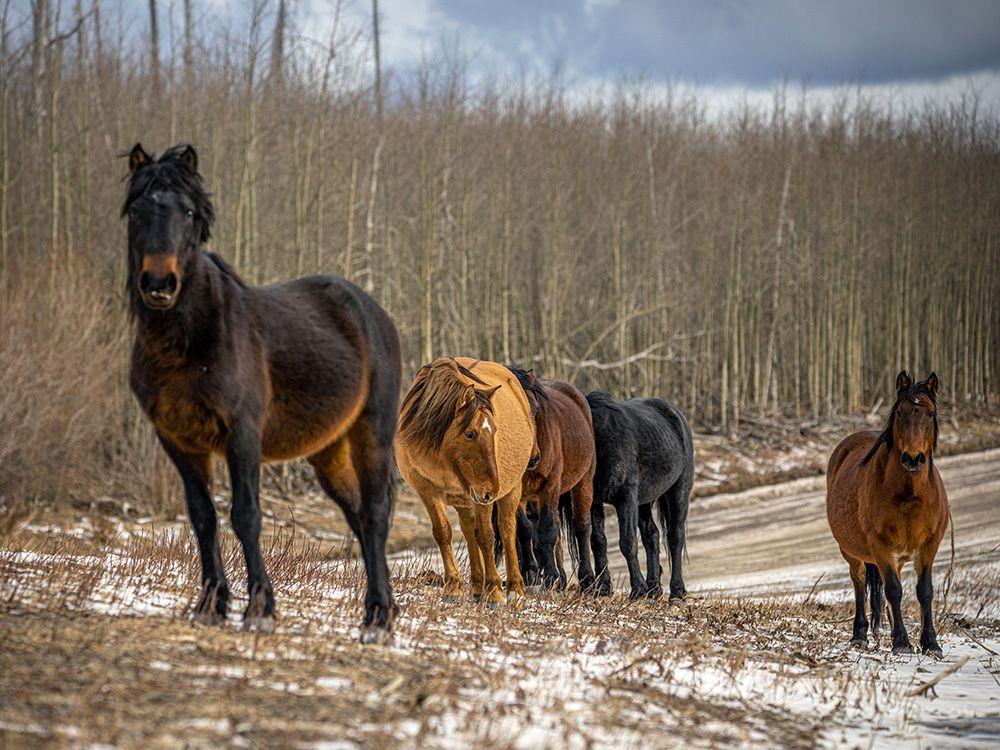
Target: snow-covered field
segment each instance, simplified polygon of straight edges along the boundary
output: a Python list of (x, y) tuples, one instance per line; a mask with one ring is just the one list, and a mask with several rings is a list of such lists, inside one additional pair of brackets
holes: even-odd
[[(682, 604), (539, 594), (491, 611), (470, 600), (445, 606), (436, 587), (437, 554), (413, 553), (394, 558), (393, 576), (402, 613), (393, 646), (365, 648), (357, 644), (362, 576), (357, 563), (327, 560), (307, 541), (277, 534), (266, 551), (279, 599), (279, 631), (269, 637), (241, 632), (238, 612), (222, 628), (193, 627), (184, 618), (197, 590), (198, 567), (187, 529), (128, 527), (97, 543), (85, 526), (66, 533), (41, 525), (12, 536), (0, 550), (0, 734), (9, 746), (213, 747), (217, 746), (378, 747), (394, 744), (434, 747), (608, 747), (774, 745), (803, 746), (995, 747), (1000, 739), (1000, 508), (996, 495), (1000, 451), (943, 461), (955, 518), (955, 559), (943, 545), (938, 564), (938, 623), (944, 658), (890, 655), (885, 637), (867, 652), (848, 648), (851, 612), (846, 569), (821, 535), (823, 520), (815, 518), (817, 488), (810, 481), (697, 501), (690, 518), (689, 599)], [(235, 545), (227, 544), (224, 554), (238, 592), (241, 566)], [(916, 641), (916, 609), (911, 582), (906, 582), (907, 622)]]

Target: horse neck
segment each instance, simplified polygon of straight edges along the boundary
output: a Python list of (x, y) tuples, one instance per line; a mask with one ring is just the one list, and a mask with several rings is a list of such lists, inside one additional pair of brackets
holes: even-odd
[(138, 339), (147, 343), (150, 348), (170, 351), (176, 354), (186, 354), (194, 344), (215, 339), (222, 326), (224, 280), (221, 271), (208, 257), (204, 251), (199, 250), (192, 258), (184, 274), (180, 296), (175, 306), (166, 311), (151, 310), (140, 303), (137, 307)]

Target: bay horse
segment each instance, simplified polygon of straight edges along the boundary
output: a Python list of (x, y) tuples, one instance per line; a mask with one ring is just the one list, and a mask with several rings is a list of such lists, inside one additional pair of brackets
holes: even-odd
[(497, 505), (499, 533), (504, 549), (508, 596), (523, 596), (525, 588), (519, 569), (516, 547), (516, 514), (520, 504), (523, 477), (533, 453), (534, 429), (529, 403), (514, 374), (498, 363), (462, 358), (441, 358), (419, 370), (402, 404), (395, 446), (400, 473), (425, 504), (445, 569), (444, 594), (446, 601), (457, 601), (463, 589), (452, 545), (452, 530), (445, 511), (446, 504), (456, 508), (468, 548), (473, 596), (493, 606), (503, 600), (503, 586), (494, 558), (493, 505)]
[(948, 501), (943, 482), (933, 460), (939, 433), (937, 410), (938, 377), (932, 372), (925, 381), (915, 382), (905, 370), (896, 377), (896, 397), (883, 431), (857, 431), (841, 441), (832, 453), (827, 470), (827, 517), (834, 537), (849, 567), (856, 602), (851, 645), (866, 646), (869, 625), (865, 610), (865, 588), (870, 590), (873, 630), (877, 638), (881, 620), (883, 586), (892, 617), (892, 653), (913, 653), (901, 613), (901, 566), (912, 561), (917, 573), (917, 596), (922, 612), (921, 650), (937, 657), (943, 656), (935, 634), (932, 605), (933, 594), (932, 565), (948, 524)]
[(570, 384), (556, 380), (535, 378), (534, 372), (511, 367), (529, 401), (535, 425), (537, 459), (523, 476), (522, 505), (530, 506), (536, 519), (533, 531), (523, 510), (519, 512), (519, 538), (522, 561), (522, 574), (527, 573), (526, 579), (535, 583), (539, 577), (538, 562), (542, 563), (541, 582), (547, 587), (562, 589), (566, 584), (565, 573), (560, 570), (561, 557), (557, 524), (560, 517), (560, 499), (569, 506), (581, 592), (593, 588), (595, 577), (589, 554), (594, 475), (596, 468), (596, 454), (590, 408), (584, 395)]
[[(656, 398), (635, 398), (620, 402), (604, 391), (593, 391), (586, 397), (591, 409), (596, 445), (597, 465), (594, 482), (594, 502), (591, 508), (592, 524), (591, 542), (599, 578), (597, 594), (610, 595), (612, 586), (607, 559), (607, 541), (604, 529), (604, 504), (612, 505), (616, 510), (619, 526), (619, 544), (628, 566), (632, 598), (662, 596), (658, 530), (652, 516), (652, 504), (656, 503), (671, 562), (670, 599), (679, 599), (687, 595), (682, 573), (682, 560), (685, 544), (687, 516), (695, 469), (692, 432), (684, 414), (666, 401)], [(645, 549), (647, 573), (644, 581), (639, 565), (635, 539), (637, 526)]]
[(129, 384), (183, 482), (187, 509), (197, 537), (202, 567), (202, 591), (192, 617), (210, 625), (226, 619), (230, 593), (217, 539), (217, 517), (211, 493), (213, 455), (226, 459), (233, 489), (231, 523), (244, 551), (249, 597), (243, 628), (270, 632), (275, 609), (273, 589), (260, 550), (259, 480), (261, 463), (305, 457), (313, 465), (322, 488), (341, 508), (361, 545), (367, 578), (362, 642), (388, 640), (397, 610), (389, 583), (385, 547), (394, 497), (392, 445), (401, 374), (401, 353), (395, 325), (376, 301), (347, 280), (333, 276), (315, 276), (267, 286), (249, 287), (221, 257), (205, 249), (215, 214), (190, 145), (176, 145), (155, 159), (138, 144), (130, 152), (127, 196), (122, 211), (128, 222), (128, 301), (135, 328)]

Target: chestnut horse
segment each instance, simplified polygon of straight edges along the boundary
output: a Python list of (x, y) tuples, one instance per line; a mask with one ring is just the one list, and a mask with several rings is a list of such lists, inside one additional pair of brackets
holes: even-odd
[(521, 543), (522, 571), (530, 583), (538, 582), (539, 573), (534, 556), (538, 555), (542, 566), (541, 579), (545, 586), (560, 589), (565, 587), (565, 575), (560, 572), (561, 555), (557, 527), (561, 497), (570, 508), (581, 592), (593, 588), (595, 578), (590, 559), (591, 510), (596, 457), (591, 411), (584, 395), (572, 385), (554, 380), (536, 378), (533, 371), (510, 368), (526, 393), (535, 420), (537, 460), (523, 476), (522, 503), (530, 505), (537, 520), (533, 533), (523, 512), (519, 514), (519, 538)]
[(315, 469), (322, 488), (339, 504), (361, 545), (367, 576), (363, 642), (387, 640), (396, 610), (388, 578), (385, 547), (394, 494), (391, 477), (401, 365), (397, 332), (387, 313), (358, 287), (339, 277), (317, 276), (261, 287), (248, 286), (223, 259), (205, 250), (214, 213), (190, 146), (175, 146), (155, 160), (137, 144), (129, 156), (130, 178), (123, 213), (128, 219), (128, 297), (136, 328), (130, 375), (131, 387), (183, 481), (187, 509), (197, 536), (202, 566), (202, 592), (193, 619), (210, 625), (226, 618), (230, 592), (218, 545), (216, 512), (211, 491), (213, 455), (226, 459), (233, 487), (232, 526), (241, 543), (247, 568), (249, 601), (243, 627), (267, 632), (273, 627), (274, 595), (259, 546), (261, 519), (258, 496), (261, 463), (306, 457)]
[(913, 652), (902, 618), (900, 570), (906, 562), (913, 562), (918, 577), (916, 591), (922, 614), (921, 649), (940, 658), (942, 653), (936, 639), (932, 607), (932, 565), (948, 523), (948, 499), (933, 457), (938, 437), (937, 405), (938, 377), (932, 372), (925, 381), (915, 383), (905, 370), (897, 376), (895, 400), (883, 432), (861, 431), (846, 437), (831, 454), (827, 474), (827, 513), (831, 530), (850, 569), (856, 606), (851, 644), (865, 647), (869, 625), (865, 611), (865, 584), (871, 589), (872, 627), (877, 637), (881, 616), (881, 581), (891, 609), (893, 654)]
[(402, 403), (396, 447), (399, 472), (424, 502), (444, 564), (446, 601), (457, 600), (463, 587), (451, 543), (453, 534), (445, 510), (446, 503), (456, 508), (468, 547), (473, 595), (493, 605), (503, 600), (503, 587), (494, 558), (493, 504), (497, 504), (500, 535), (504, 549), (508, 596), (524, 595), (524, 583), (519, 570), (516, 548), (516, 515), (520, 502), (523, 477), (533, 452), (534, 430), (528, 401), (515, 376), (501, 364), (464, 358), (442, 358), (420, 369)]

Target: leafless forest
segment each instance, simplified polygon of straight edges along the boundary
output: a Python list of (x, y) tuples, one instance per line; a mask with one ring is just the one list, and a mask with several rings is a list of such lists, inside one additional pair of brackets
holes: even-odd
[(0, 494), (35, 499), (94, 492), (154, 503), (174, 481), (169, 472), (147, 470), (163, 460), (126, 387), (129, 328), (123, 296), (125, 236), (119, 213), (126, 164), (118, 155), (137, 141), (156, 151), (180, 141), (194, 143), (219, 215), (211, 245), (256, 284), (317, 272), (347, 275), (385, 304), (399, 326), (407, 373), (439, 354), (465, 354), (527, 365), (585, 388), (603, 387), (617, 394), (659, 394), (680, 404), (701, 428), (737, 434), (746, 420), (868, 411), (889, 390), (898, 369), (938, 370), (948, 400), (981, 403), (1000, 390), (1000, 115), (981, 106), (974, 92), (956, 105), (911, 107), (861, 97), (847, 88), (835, 103), (817, 105), (793, 86), (776, 91), (769, 107), (738, 106), (712, 117), (699, 97), (636, 81), (585, 97), (559, 76), (488, 81), (471, 74), (461, 52), (443, 50), (410, 75), (380, 70), (373, 28), (334, 8), (330, 28), (303, 28), (282, 0), (256, 5), (240, 23), (225, 28), (195, 0), (169, 5), (151, 0), (142, 23), (126, 23), (117, 3), (40, 0), (12, 5), (3, 3), (0, 91)]

